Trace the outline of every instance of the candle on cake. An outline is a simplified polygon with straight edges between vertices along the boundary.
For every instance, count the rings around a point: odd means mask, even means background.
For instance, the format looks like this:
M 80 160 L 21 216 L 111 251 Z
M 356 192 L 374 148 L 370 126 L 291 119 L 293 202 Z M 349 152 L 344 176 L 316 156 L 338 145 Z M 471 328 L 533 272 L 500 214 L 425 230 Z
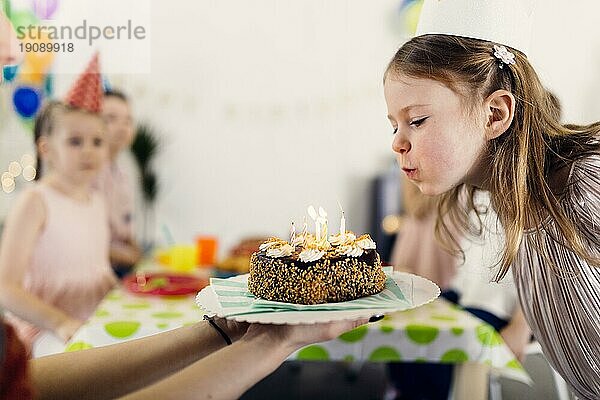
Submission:
M 338 204 L 341 212 L 340 227 L 340 232 L 339 230 L 340 235 L 344 235 L 346 232 L 346 223 L 343 209 L 340 202 L 338 200 Z
M 294 221 L 292 221 L 291 224 L 290 242 L 291 243 L 293 243 L 295 241 L 296 235 L 296 231 Z

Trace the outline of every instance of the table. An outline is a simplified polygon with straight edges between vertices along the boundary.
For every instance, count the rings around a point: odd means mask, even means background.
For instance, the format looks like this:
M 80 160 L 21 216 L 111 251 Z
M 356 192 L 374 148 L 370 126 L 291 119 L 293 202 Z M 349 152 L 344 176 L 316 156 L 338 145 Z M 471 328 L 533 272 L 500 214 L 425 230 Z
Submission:
M 487 366 L 493 373 L 530 383 L 529 377 L 504 343 L 501 337 L 492 327 L 454 305 L 442 299 L 438 299 L 431 303 L 416 309 L 388 315 L 381 321 L 359 327 L 330 341 L 305 347 L 291 355 L 291 360 L 370 361 L 377 362 L 400 361 L 414 361 L 450 363 L 460 365 L 455 382 L 455 393 L 462 385 L 469 392 L 469 398 L 486 398 L 474 394 L 474 377 L 469 371 L 475 369 L 477 374 L 483 374 L 476 366 Z M 203 318 L 203 311 L 195 304 L 194 296 L 163 297 L 134 295 L 121 287 L 116 287 L 102 301 L 93 315 L 79 330 L 67 344 L 66 351 L 74 351 L 116 343 L 141 337 L 195 323 Z M 487 368 L 484 374 L 480 379 L 487 379 Z M 481 391 L 488 392 L 485 384 Z

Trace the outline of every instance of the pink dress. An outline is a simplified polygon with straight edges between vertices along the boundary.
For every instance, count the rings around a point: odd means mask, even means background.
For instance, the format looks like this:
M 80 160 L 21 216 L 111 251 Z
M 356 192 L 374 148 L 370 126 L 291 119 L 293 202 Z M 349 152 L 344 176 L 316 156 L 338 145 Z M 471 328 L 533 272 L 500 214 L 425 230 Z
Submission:
M 104 200 L 99 193 L 93 192 L 89 202 L 81 202 L 70 198 L 41 182 L 30 189 L 39 193 L 46 207 L 46 220 L 33 252 L 30 265 L 23 278 L 23 287 L 48 303 L 62 310 L 72 317 L 85 321 L 116 282 L 115 277 L 109 263 L 109 234 Z M 11 315 L 8 319 L 16 328 L 29 350 L 40 329 Z

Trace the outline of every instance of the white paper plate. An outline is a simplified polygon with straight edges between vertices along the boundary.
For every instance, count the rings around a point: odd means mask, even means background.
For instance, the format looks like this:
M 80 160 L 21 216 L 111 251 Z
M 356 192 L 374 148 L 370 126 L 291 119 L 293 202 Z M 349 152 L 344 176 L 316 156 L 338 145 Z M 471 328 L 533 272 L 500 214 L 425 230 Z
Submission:
M 432 301 L 440 295 L 440 289 L 436 284 L 425 278 L 412 274 L 394 271 L 391 276 L 396 282 L 407 298 L 412 301 L 412 305 L 400 307 L 395 309 L 379 309 L 375 308 L 371 309 L 328 311 L 283 311 L 258 313 L 225 317 L 212 286 L 208 286 L 201 290 L 196 297 L 197 304 L 211 315 L 230 319 L 241 322 L 273 324 L 309 324 L 342 320 L 353 320 L 370 317 L 377 314 L 384 314 L 416 308 Z M 228 278 L 240 282 L 247 281 L 248 274 Z

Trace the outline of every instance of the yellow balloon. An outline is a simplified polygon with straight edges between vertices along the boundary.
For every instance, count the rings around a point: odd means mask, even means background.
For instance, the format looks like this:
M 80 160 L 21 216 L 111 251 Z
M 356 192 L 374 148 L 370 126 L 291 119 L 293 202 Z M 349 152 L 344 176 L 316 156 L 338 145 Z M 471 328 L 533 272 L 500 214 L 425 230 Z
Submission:
M 405 20 L 407 32 L 411 35 L 415 34 L 420 15 L 423 4 L 423 1 L 417 1 L 409 6 L 405 12 Z
M 41 35 L 33 37 L 27 37 L 23 38 L 25 54 L 24 58 L 26 63 L 30 65 L 33 72 L 42 74 L 46 73 L 53 61 L 54 57 L 54 52 L 52 51 L 52 40 L 47 37 L 49 36 L 42 31 Z
M 34 86 L 40 86 L 44 83 L 45 75 L 44 73 L 38 72 L 26 59 L 21 67 L 19 74 L 19 81 L 26 84 Z

